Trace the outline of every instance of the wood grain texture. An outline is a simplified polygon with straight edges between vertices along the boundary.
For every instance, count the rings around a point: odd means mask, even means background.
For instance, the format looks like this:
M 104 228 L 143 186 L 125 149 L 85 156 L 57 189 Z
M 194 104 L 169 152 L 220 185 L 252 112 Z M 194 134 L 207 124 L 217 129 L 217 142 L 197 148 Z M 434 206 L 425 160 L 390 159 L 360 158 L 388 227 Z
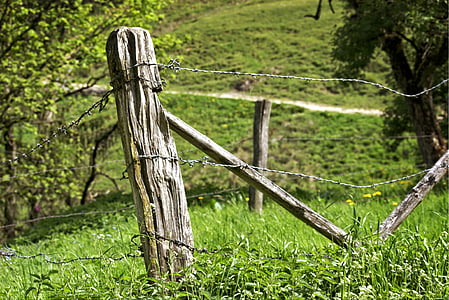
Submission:
M 266 168 L 267 166 L 268 153 L 269 123 L 271 108 L 272 104 L 271 101 L 265 100 L 258 100 L 255 105 L 253 132 L 253 165 L 259 167 Z M 258 213 L 261 213 L 263 208 L 263 193 L 251 186 L 249 192 L 249 209 Z
M 430 191 L 441 179 L 448 172 L 449 156 L 449 151 L 445 153 L 429 171 L 412 189 L 403 200 L 386 219 L 380 226 L 378 233 L 383 240 L 386 240 L 412 212 L 423 200 Z
M 173 157 L 177 156 L 175 144 L 170 132 L 166 117 L 158 98 L 157 94 L 162 88 L 151 38 L 148 32 L 140 28 L 121 27 L 111 33 L 107 43 L 107 54 L 110 74 L 116 100 L 119 125 L 128 173 L 132 189 L 143 247 L 144 255 L 147 271 L 150 276 L 157 277 L 166 272 L 172 273 L 176 272 L 192 263 L 192 254 L 188 249 L 155 237 L 155 234 L 193 246 L 193 237 L 179 162 L 161 159 L 142 159 L 141 155 L 160 155 Z

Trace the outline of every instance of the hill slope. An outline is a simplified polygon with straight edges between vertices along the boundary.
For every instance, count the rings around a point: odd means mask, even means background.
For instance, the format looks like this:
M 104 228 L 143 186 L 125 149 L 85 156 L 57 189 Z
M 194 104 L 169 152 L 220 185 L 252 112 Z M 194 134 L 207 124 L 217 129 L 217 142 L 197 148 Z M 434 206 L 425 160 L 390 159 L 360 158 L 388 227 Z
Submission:
M 182 67 L 203 69 L 302 76 L 316 78 L 329 78 L 334 76 L 336 65 L 331 58 L 332 46 L 332 33 L 340 22 L 339 17 L 343 12 L 343 8 L 335 3 L 336 15 L 324 7 L 319 21 L 303 16 L 315 13 L 317 0 L 291 1 L 253 1 L 209 1 L 207 5 L 200 6 L 198 1 L 178 1 L 166 10 L 167 21 L 156 29 L 155 34 L 170 32 L 183 40 L 182 48 L 174 49 L 169 53 L 172 58 L 180 58 Z M 319 83 L 300 80 L 270 79 L 258 77 L 219 75 L 180 72 L 175 79 L 169 79 L 169 89 L 184 91 L 225 92 L 237 90 L 266 97 L 284 98 L 339 106 L 382 109 L 394 97 L 382 90 L 357 84 L 352 87 L 345 87 L 336 83 Z M 365 75 L 368 80 L 386 84 L 387 67 L 380 54 L 378 59 Z

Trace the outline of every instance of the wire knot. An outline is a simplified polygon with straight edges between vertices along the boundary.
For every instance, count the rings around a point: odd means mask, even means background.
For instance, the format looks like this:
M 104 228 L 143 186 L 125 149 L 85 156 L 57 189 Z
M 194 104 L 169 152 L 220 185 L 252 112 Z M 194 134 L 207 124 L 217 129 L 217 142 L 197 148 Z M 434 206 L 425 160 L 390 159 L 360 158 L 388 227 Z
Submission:
M 180 64 L 179 59 L 175 58 L 176 59 L 170 59 L 170 60 L 167 65 L 162 65 L 163 67 L 174 70 L 177 72 L 180 70 Z

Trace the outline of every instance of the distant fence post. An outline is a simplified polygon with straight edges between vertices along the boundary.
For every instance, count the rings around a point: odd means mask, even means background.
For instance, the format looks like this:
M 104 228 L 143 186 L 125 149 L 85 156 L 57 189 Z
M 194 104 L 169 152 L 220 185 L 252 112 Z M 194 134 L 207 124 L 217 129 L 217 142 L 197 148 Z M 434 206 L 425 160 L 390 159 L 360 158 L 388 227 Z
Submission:
M 172 273 L 176 272 L 192 263 L 192 253 L 186 247 L 182 247 L 181 243 L 193 246 L 193 237 L 182 178 L 178 161 L 159 158 L 156 157 L 176 157 L 177 153 L 165 114 L 157 95 L 162 89 L 152 41 L 150 35 L 145 29 L 121 27 L 111 33 L 108 39 L 106 47 L 111 81 L 116 99 L 118 120 L 127 167 L 135 204 L 142 244 L 144 257 L 148 275 L 154 277 L 160 277 L 162 273 Z M 177 243 L 170 242 L 164 238 L 181 242 Z
M 391 234 L 411 213 L 422 201 L 424 198 L 441 178 L 448 172 L 449 160 L 449 151 L 445 153 L 429 171 L 412 189 L 403 200 L 386 219 L 380 226 L 378 233 L 383 240 L 386 240 Z
M 267 168 L 268 146 L 268 131 L 271 108 L 272 102 L 265 99 L 263 100 L 259 100 L 255 103 L 255 107 L 253 131 L 253 165 L 258 167 Z M 261 213 L 263 206 L 263 193 L 257 190 L 252 186 L 250 186 L 249 193 L 249 209 L 256 212 Z

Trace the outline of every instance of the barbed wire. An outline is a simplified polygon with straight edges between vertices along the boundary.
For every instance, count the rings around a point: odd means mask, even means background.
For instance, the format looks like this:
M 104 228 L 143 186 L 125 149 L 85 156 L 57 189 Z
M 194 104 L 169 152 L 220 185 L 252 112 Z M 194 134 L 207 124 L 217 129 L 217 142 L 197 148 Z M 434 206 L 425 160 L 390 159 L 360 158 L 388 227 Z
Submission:
M 166 237 L 156 232 L 149 232 L 147 233 L 137 234 L 132 237 L 131 241 L 136 245 L 140 247 L 137 243 L 133 242 L 135 238 L 140 237 L 152 238 L 156 240 L 169 242 L 179 247 L 182 247 L 187 249 L 193 253 L 194 252 L 201 253 L 214 254 L 220 251 L 221 250 L 210 250 L 203 248 L 196 248 L 184 242 Z
M 178 162 L 182 165 L 186 164 L 192 167 L 198 164 L 202 165 L 203 167 L 207 166 L 220 167 L 230 168 L 247 169 L 245 168 L 252 169 L 258 171 L 276 173 L 284 175 L 295 176 L 316 181 L 329 183 L 352 188 L 374 188 L 378 186 L 395 183 L 401 181 L 407 180 L 428 172 L 432 169 L 429 169 L 422 170 L 413 174 L 390 180 L 382 182 L 365 185 L 357 185 L 343 182 L 338 180 L 328 179 L 317 176 L 300 173 L 285 171 L 271 169 L 262 167 L 254 166 L 247 164 L 223 164 L 209 161 L 207 156 L 200 159 L 189 160 L 178 157 L 172 157 L 160 155 L 140 155 L 139 158 L 146 159 L 162 159 L 174 162 Z M 447 168 L 447 165 L 444 165 L 440 168 Z
M 2 229 L 19 226 L 20 225 L 32 223 L 48 219 L 52 219 L 67 218 L 77 216 L 82 216 L 100 214 L 109 214 L 116 213 L 127 210 L 133 209 L 135 206 L 135 204 L 113 210 L 92 211 L 72 213 L 60 215 L 56 215 L 44 216 L 27 220 L 19 221 L 13 224 L 9 224 L 0 226 L 0 229 Z M 228 188 L 230 189 L 225 189 L 217 191 L 186 196 L 186 199 L 192 199 L 200 197 L 216 195 L 240 190 L 242 188 Z
M 379 139 L 383 140 L 392 139 L 411 139 L 420 138 L 433 137 L 433 135 L 425 135 L 421 136 L 389 136 L 367 137 L 360 136 L 352 137 L 324 137 L 320 138 L 296 137 L 288 137 L 272 138 L 268 141 L 271 143 L 283 141 L 330 141 L 373 140 Z M 25 173 L 21 173 L 13 176 L 5 176 L 0 178 L 0 182 L 13 180 L 18 178 L 48 173 L 53 172 L 60 172 L 78 170 L 89 169 L 99 167 L 103 165 L 110 164 L 125 162 L 124 158 L 123 159 L 115 160 L 107 161 L 93 165 L 80 166 L 72 167 L 60 168 L 56 168 L 44 170 Z M 229 147 L 237 145 L 240 145 L 244 142 L 252 140 L 251 138 L 245 138 L 236 142 L 228 143 L 222 147 Z M 183 154 L 193 152 L 201 152 L 201 150 L 196 148 L 191 148 L 193 149 L 183 150 L 178 152 L 178 154 Z M 378 171 L 380 170 L 368 170 L 362 171 L 356 173 L 369 173 Z M 354 174 L 352 173 L 345 173 L 341 174 L 336 174 L 339 176 L 343 175 Z M 398 169 L 402 169 L 405 167 L 397 168 Z
M 76 119 L 65 125 L 61 127 L 56 129 L 55 131 L 45 138 L 41 139 L 41 142 L 36 144 L 33 148 L 26 152 L 21 153 L 17 156 L 11 159 L 0 162 L 0 164 L 11 164 L 23 159 L 29 158 L 33 153 L 43 148 L 52 142 L 52 140 L 59 136 L 61 134 L 68 134 L 69 130 L 79 125 L 82 120 L 87 116 L 92 115 L 94 110 L 98 108 L 100 112 L 105 108 L 108 102 L 110 96 L 113 90 L 109 90 L 104 94 L 100 100 L 96 102 L 90 107 L 86 110 Z
M 413 166 L 407 165 L 409 166 L 403 166 L 393 167 L 378 169 L 374 169 L 359 171 L 349 172 L 343 173 L 333 174 L 333 176 L 346 176 L 353 175 L 370 173 L 374 173 L 388 171 L 393 171 L 400 170 L 409 169 L 417 167 L 423 167 L 426 165 L 422 164 L 421 165 Z M 347 165 L 340 165 L 340 167 L 343 166 L 349 166 Z M 349 165 L 352 166 L 353 166 L 353 164 Z
M 185 198 L 189 199 L 192 199 L 200 197 L 209 196 L 217 195 L 225 193 L 238 191 L 242 189 L 243 188 L 228 188 L 230 189 L 226 189 L 219 191 L 203 193 L 195 195 L 188 196 Z
M 12 259 L 19 259 L 28 260 L 43 257 L 45 263 L 47 263 L 59 265 L 72 263 L 82 261 L 95 261 L 100 260 L 112 262 L 121 261 L 128 258 L 139 258 L 143 257 L 142 245 L 135 241 L 136 238 L 141 237 L 150 238 L 159 241 L 168 242 L 178 247 L 184 248 L 193 253 L 207 254 L 210 255 L 219 254 L 227 257 L 232 256 L 228 253 L 231 248 L 227 247 L 211 250 L 204 248 L 198 248 L 181 241 L 169 238 L 155 232 L 142 234 L 137 234 L 131 237 L 131 242 L 138 248 L 132 253 L 126 253 L 116 257 L 96 256 L 84 256 L 67 259 L 57 260 L 52 258 L 47 254 L 41 252 L 36 254 L 28 255 L 19 255 L 16 250 L 10 248 L 0 249 L 0 260 L 11 263 Z M 303 252 L 299 255 L 310 257 L 320 256 L 329 259 L 333 258 L 327 255 Z M 278 260 L 286 258 L 282 256 L 274 256 L 272 257 L 257 257 L 261 260 Z M 240 246 L 240 243 L 236 244 Z
M 0 250 L 0 258 L 3 258 L 3 260 L 8 261 L 12 260 L 13 258 L 26 259 L 32 259 L 40 257 L 44 257 L 44 262 L 54 264 L 66 264 L 81 261 L 90 261 L 101 260 L 108 261 L 112 262 L 119 261 L 129 258 L 141 257 L 144 255 L 141 253 L 138 254 L 134 253 L 130 253 L 124 254 L 120 256 L 114 257 L 96 256 L 92 256 L 78 257 L 70 259 L 58 260 L 53 259 L 48 255 L 43 253 L 39 253 L 31 255 L 19 255 L 15 250 L 11 249 L 5 250 Z
M 24 224 L 32 223 L 43 220 L 50 219 L 69 218 L 67 217 L 82 216 L 100 214 L 110 214 L 115 213 L 134 208 L 134 204 L 129 206 L 120 208 L 113 210 L 92 211 L 84 212 L 71 213 L 62 215 L 58 215 L 46 216 L 36 218 L 22 221 L 14 223 L 15 224 L 9 224 L 0 226 L 0 229 L 3 229 L 13 227 Z
M 98 211 L 83 212 L 73 213 L 61 215 L 56 215 L 44 216 L 32 219 L 17 222 L 12 224 L 4 225 L 0 226 L 0 229 L 6 229 L 4 228 L 14 227 L 25 224 L 32 223 L 47 219 L 68 218 L 68 217 L 88 215 L 97 214 L 104 214 L 115 213 L 126 210 L 133 209 L 135 205 L 131 205 L 126 207 L 114 210 Z M 203 193 L 192 195 L 187 195 L 185 199 L 194 199 L 200 197 L 210 196 L 217 195 L 225 193 L 238 191 L 242 189 L 242 186 L 237 188 L 232 188 L 211 192 Z M 345 176 L 357 174 L 372 173 L 384 171 L 398 170 L 410 168 L 410 166 L 403 166 L 401 167 L 396 167 L 361 171 L 345 173 L 336 174 L 333 176 Z M 426 169 L 416 173 L 400 178 L 394 180 L 394 182 L 379 183 L 375 184 L 376 185 L 398 182 L 407 180 L 414 177 L 426 172 L 431 169 Z M 288 172 L 282 171 L 272 170 L 273 172 L 282 174 L 287 173 L 292 173 L 286 175 L 304 175 L 304 174 Z M 189 164 L 193 161 L 179 158 L 177 160 L 182 162 L 185 164 Z M 372 187 L 373 185 L 357 186 L 350 186 L 355 187 Z M 337 184 L 344 185 L 346 184 L 339 181 L 333 181 Z M 199 162 L 199 160 L 193 160 L 194 164 Z M 212 165 L 212 162 L 207 162 L 208 165 Z M 122 162 L 125 160 L 119 160 L 117 162 Z M 322 180 L 327 181 L 327 178 Z M 304 176 L 310 176 L 309 174 Z M 85 167 L 79 167 L 82 168 L 87 168 Z M 24 177 L 26 174 L 23 174 Z M 117 161 L 110 161 L 115 162 Z
M 124 162 L 124 159 L 120 160 L 107 161 L 93 165 L 81 166 L 76 167 L 58 168 L 44 170 L 26 173 L 16 174 L 18 175 L 12 176 L 6 176 L 2 178 L 0 178 L 0 181 L 7 181 L 12 180 L 17 178 L 30 176 L 42 174 L 53 172 L 58 172 L 69 171 L 87 169 L 96 168 L 103 165 L 115 163 L 120 162 Z
M 93 165 L 79 166 L 75 167 L 57 168 L 50 169 L 38 171 L 17 174 L 13 176 L 5 176 L 0 178 L 0 182 L 3 181 L 8 181 L 13 180 L 18 178 L 48 173 L 53 172 L 58 172 L 78 170 L 95 168 L 103 165 L 117 163 L 126 161 L 124 159 L 115 160 L 107 161 Z M 223 147 L 228 147 L 236 145 L 246 141 L 251 140 L 251 138 L 245 138 L 235 142 L 224 145 Z M 191 148 L 193 149 L 184 150 L 177 152 L 180 154 L 192 152 L 197 152 L 202 150 L 195 148 Z M 116 178 L 119 179 L 121 178 Z
M 274 78 L 287 79 L 295 79 L 307 81 L 315 81 L 328 82 L 333 81 L 348 82 L 352 82 L 370 85 L 382 89 L 384 89 L 395 94 L 410 98 L 414 98 L 429 92 L 449 82 L 449 78 L 444 80 L 432 87 L 415 94 L 409 94 L 403 93 L 393 89 L 381 84 L 361 79 L 345 78 L 317 78 L 300 76 L 288 75 L 281 75 L 245 72 L 226 71 L 218 70 L 209 70 L 194 68 L 185 68 L 180 66 L 179 59 L 171 59 L 168 64 L 157 64 L 159 67 L 172 70 L 176 72 L 182 71 L 186 71 L 198 73 L 206 73 L 226 75 L 241 76 L 262 77 Z M 148 63 L 140 63 L 129 68 L 133 68 L 142 65 L 153 65 Z

